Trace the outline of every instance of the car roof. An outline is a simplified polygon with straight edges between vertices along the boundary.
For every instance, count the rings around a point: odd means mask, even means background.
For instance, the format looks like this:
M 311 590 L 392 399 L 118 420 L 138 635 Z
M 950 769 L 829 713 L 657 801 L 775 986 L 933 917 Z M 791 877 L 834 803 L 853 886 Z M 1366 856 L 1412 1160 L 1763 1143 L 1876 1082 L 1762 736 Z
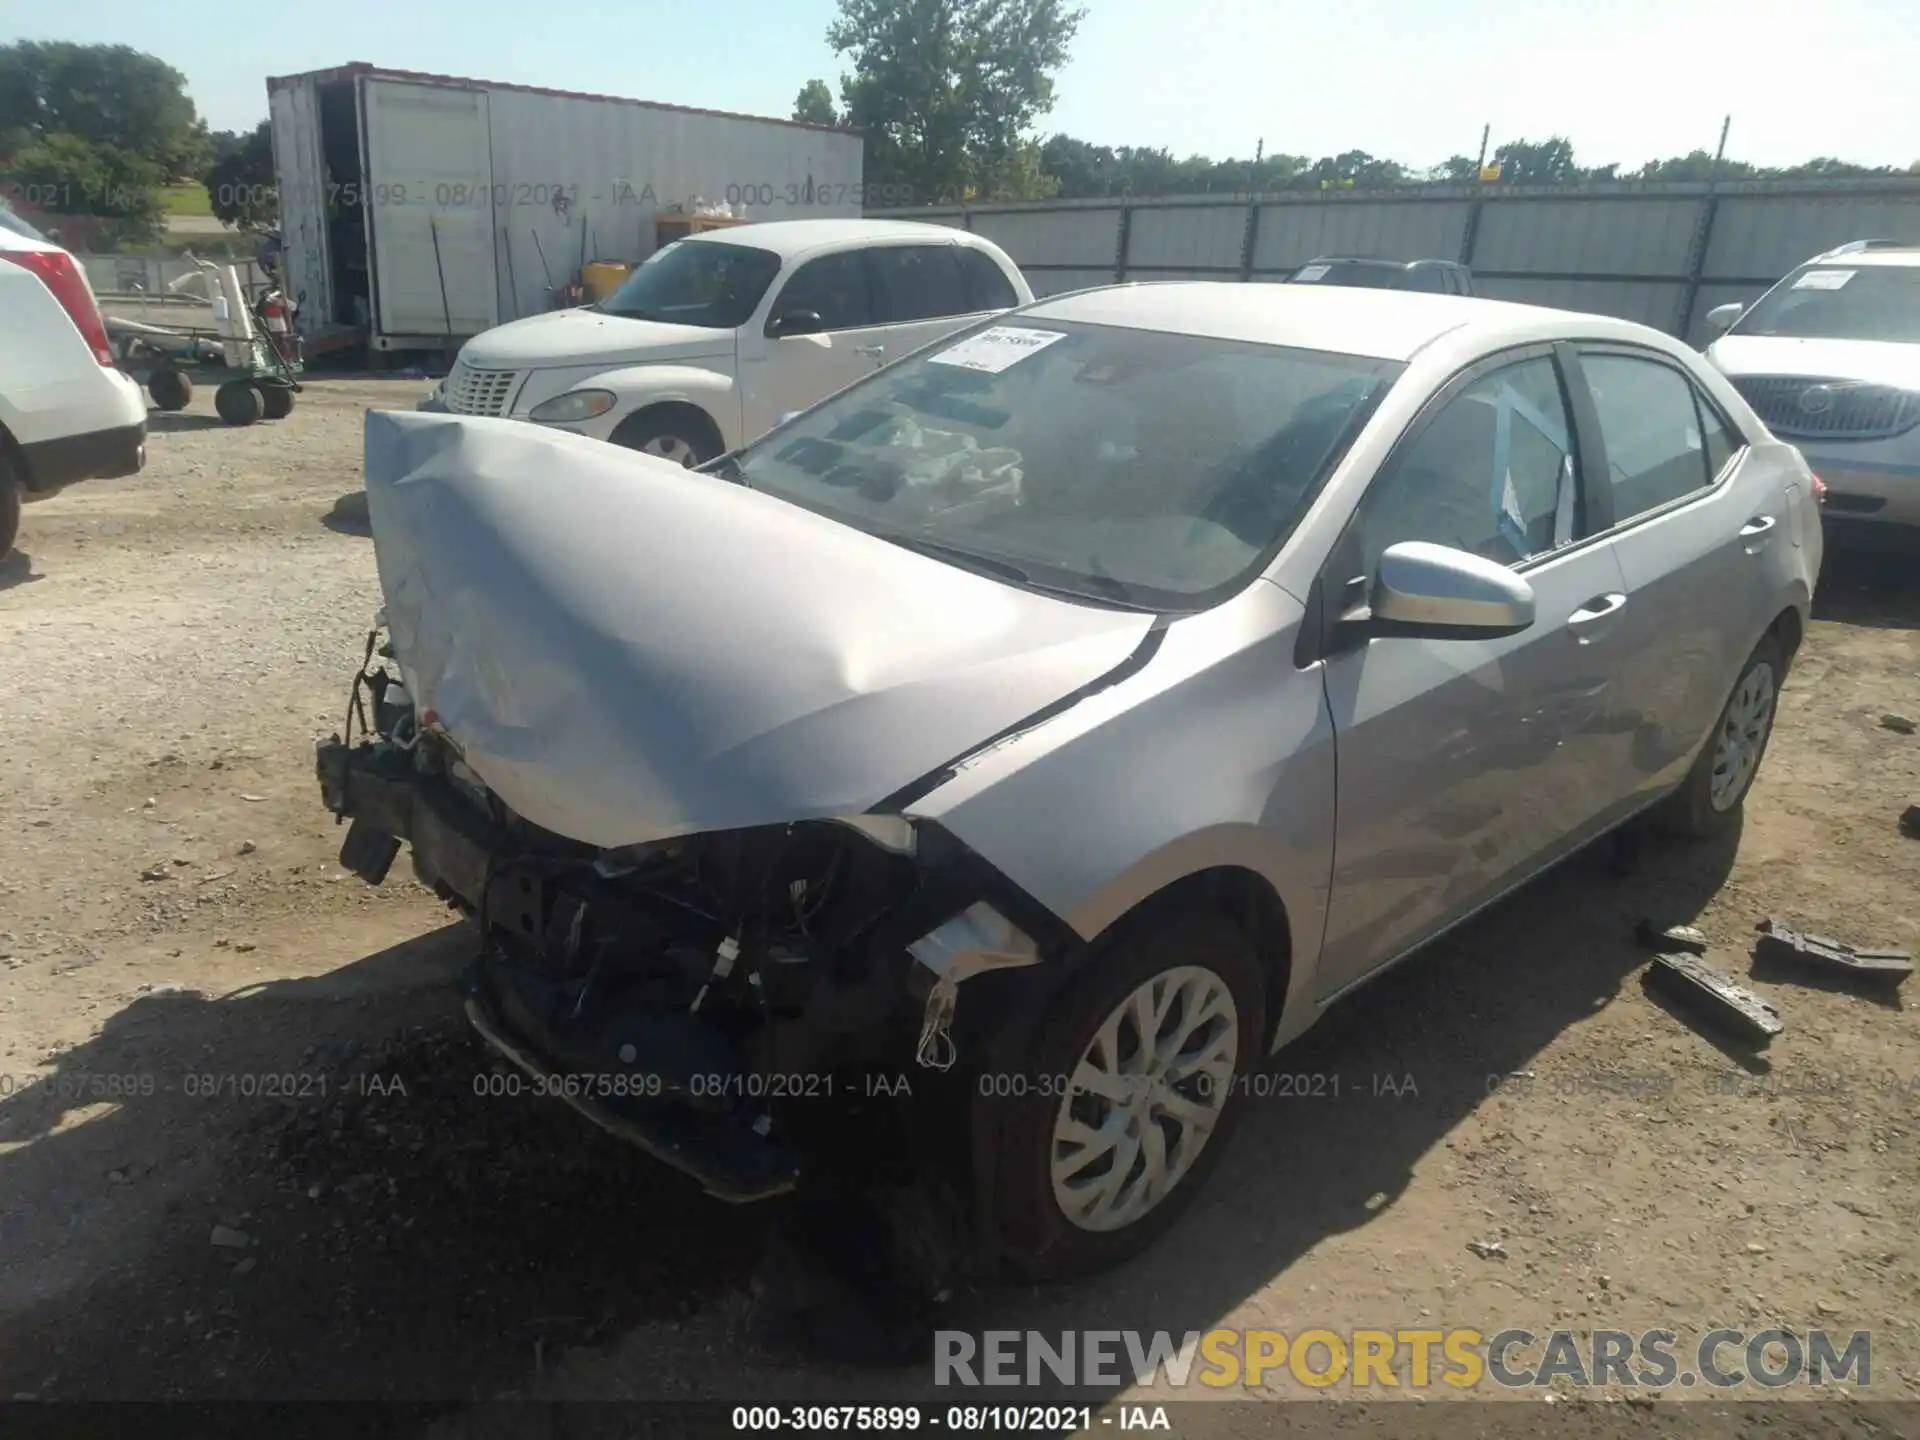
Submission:
M 1435 265 L 1461 268 L 1459 262 L 1435 257 L 1424 257 L 1406 260 L 1344 255 L 1320 255 L 1306 264 L 1335 264 L 1369 266 L 1394 269 L 1405 269 L 1420 265 Z
M 1020 312 L 1023 317 L 1088 323 L 1406 361 L 1435 340 L 1448 335 L 1492 349 L 1503 343 L 1527 343 L 1561 334 L 1645 342 L 1653 336 L 1664 349 L 1668 342 L 1657 332 L 1631 322 L 1488 299 L 1344 287 L 1228 282 L 1160 282 L 1108 287 L 1041 300 Z
M 1920 245 L 1913 245 L 1825 253 L 1803 263 L 1807 266 L 1843 266 L 1847 268 L 1878 266 L 1912 267 L 1920 265 Z
M 778 253 L 785 259 L 830 246 L 891 241 L 902 242 L 980 244 L 979 238 L 955 227 L 919 222 L 852 218 L 838 219 L 823 218 L 761 222 L 707 231 L 688 237 L 693 242 L 746 244 Z

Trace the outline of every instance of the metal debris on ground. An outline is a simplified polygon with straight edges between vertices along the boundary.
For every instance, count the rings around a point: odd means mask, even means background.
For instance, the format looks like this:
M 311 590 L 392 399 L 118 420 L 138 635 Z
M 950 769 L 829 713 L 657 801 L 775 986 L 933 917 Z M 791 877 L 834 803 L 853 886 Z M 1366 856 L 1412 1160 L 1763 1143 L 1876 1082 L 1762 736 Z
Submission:
M 1880 723 L 1883 728 L 1905 735 L 1913 735 L 1916 730 L 1916 723 L 1911 717 L 1896 713 L 1882 715 Z
M 1692 954 L 1656 955 L 1646 973 L 1646 982 L 1666 991 L 1677 999 L 1700 1007 L 1703 1013 L 1756 1040 L 1766 1042 L 1785 1028 L 1777 1008 Z
M 1771 918 L 1761 922 L 1755 950 L 1756 958 L 1805 962 L 1897 986 L 1913 973 L 1914 963 L 1910 952 L 1894 950 L 1862 950 L 1825 936 L 1800 933 Z
M 1693 926 L 1677 925 L 1658 930 L 1651 919 L 1643 918 L 1636 925 L 1634 933 L 1637 941 L 1644 947 L 1657 953 L 1690 953 L 1703 956 L 1708 951 L 1708 941 L 1703 932 Z
M 1467 1247 L 1471 1252 L 1484 1259 L 1508 1259 L 1508 1252 L 1500 1241 L 1485 1241 L 1476 1240 L 1468 1242 Z

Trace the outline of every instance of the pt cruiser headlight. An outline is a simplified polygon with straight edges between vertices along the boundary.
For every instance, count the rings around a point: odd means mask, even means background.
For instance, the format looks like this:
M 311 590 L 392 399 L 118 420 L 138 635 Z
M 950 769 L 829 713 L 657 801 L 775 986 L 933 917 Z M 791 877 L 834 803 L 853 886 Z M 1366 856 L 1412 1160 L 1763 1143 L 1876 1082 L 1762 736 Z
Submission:
M 616 398 L 613 392 L 597 389 L 583 389 L 567 392 L 534 406 L 528 413 L 529 420 L 540 423 L 568 423 L 581 421 L 605 414 L 615 406 Z

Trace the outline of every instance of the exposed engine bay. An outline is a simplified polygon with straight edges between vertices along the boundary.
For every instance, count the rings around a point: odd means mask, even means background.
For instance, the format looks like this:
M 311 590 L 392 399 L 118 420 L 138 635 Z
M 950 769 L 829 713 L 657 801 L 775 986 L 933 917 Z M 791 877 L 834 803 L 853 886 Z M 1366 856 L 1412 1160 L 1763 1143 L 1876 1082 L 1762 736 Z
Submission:
M 429 712 L 424 725 L 402 681 L 373 659 L 393 654 L 374 634 L 356 684 L 347 734 L 319 744 L 316 765 L 326 805 L 351 825 L 340 863 L 377 885 L 407 842 L 418 879 L 479 925 L 483 945 L 467 979 L 467 1014 L 484 1037 L 532 1078 L 530 1088 L 565 1101 L 730 1200 L 753 1200 L 791 1189 L 801 1170 L 805 1124 L 849 1100 L 891 1095 L 934 1080 L 956 1057 L 952 1025 L 958 984 L 981 971 L 1035 965 L 1044 949 L 1007 911 L 1046 937 L 1046 916 L 950 836 L 896 816 L 871 815 L 699 833 L 608 850 L 565 838 L 519 817 L 477 777 Z

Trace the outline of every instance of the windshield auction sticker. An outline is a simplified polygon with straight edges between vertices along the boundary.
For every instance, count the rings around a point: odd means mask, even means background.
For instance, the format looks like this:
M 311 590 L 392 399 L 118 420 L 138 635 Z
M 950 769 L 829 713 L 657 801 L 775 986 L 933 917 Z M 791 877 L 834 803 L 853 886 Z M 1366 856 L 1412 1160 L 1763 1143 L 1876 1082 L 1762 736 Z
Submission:
M 1849 270 L 1811 270 L 1801 275 L 1793 284 L 1793 289 L 1837 290 L 1846 285 L 1853 277 L 1856 272 Z
M 944 364 L 986 373 L 999 373 L 1025 358 L 1064 338 L 1064 332 L 1053 332 L 1017 326 L 993 326 L 966 339 L 946 350 L 928 357 L 928 363 Z

